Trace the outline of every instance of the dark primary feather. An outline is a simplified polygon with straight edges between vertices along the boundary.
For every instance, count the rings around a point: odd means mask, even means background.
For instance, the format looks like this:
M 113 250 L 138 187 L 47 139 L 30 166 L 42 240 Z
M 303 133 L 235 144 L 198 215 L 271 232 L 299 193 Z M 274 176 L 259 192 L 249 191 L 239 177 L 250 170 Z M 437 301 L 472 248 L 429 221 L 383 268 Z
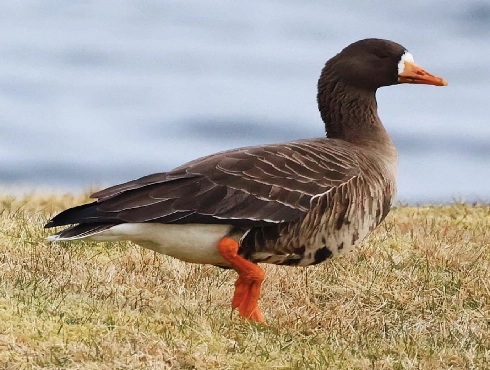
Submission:
M 287 143 L 237 149 L 215 154 L 192 161 L 169 172 L 151 175 L 97 192 L 91 196 L 99 201 L 66 210 L 55 217 L 45 227 L 50 227 L 71 224 L 83 224 L 139 222 L 184 223 L 223 223 L 249 227 L 297 220 L 310 209 L 310 201 L 313 196 L 324 193 L 343 184 L 361 173 L 356 158 L 356 147 L 337 140 L 312 139 Z

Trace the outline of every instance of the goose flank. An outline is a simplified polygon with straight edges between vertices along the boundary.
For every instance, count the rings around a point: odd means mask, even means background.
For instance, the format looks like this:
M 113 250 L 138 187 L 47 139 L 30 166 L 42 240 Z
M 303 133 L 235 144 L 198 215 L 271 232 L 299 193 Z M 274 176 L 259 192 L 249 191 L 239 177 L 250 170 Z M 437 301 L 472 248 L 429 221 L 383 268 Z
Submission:
M 47 239 L 54 241 L 85 239 L 99 241 L 129 240 L 146 248 L 190 262 L 208 264 L 235 269 L 238 274 L 232 305 L 243 317 L 260 322 L 265 320 L 258 306 L 264 273 L 257 263 L 300 266 L 317 264 L 350 251 L 381 223 L 388 213 L 396 193 L 397 152 L 377 113 L 376 90 L 381 87 L 405 83 L 445 86 L 446 81 L 429 73 L 414 63 L 413 56 L 402 45 L 383 39 L 364 39 L 349 45 L 325 64 L 318 82 L 317 102 L 327 137 L 229 150 L 194 160 L 168 172 L 155 174 L 102 190 L 91 195 L 97 201 L 65 210 L 53 218 L 45 227 L 72 225 Z

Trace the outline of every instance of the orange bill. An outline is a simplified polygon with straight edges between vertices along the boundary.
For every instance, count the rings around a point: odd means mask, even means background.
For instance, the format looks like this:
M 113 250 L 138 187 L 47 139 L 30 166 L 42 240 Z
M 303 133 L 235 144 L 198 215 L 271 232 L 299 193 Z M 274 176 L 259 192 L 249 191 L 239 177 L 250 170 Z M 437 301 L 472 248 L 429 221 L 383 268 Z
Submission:
M 439 86 L 447 86 L 447 81 L 440 77 L 435 76 L 426 71 L 422 68 L 415 64 L 407 61 L 404 61 L 404 69 L 402 73 L 398 74 L 398 82 L 403 83 L 419 84 L 423 84 Z

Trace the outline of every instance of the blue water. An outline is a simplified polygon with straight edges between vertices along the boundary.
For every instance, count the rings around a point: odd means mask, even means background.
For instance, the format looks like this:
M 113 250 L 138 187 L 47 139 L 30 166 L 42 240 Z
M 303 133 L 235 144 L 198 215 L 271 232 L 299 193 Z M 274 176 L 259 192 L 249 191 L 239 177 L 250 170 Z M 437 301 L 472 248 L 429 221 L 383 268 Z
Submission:
M 399 199 L 404 202 L 447 202 L 454 199 L 490 201 L 490 41 L 490 2 L 473 0 L 462 2 L 413 0 L 409 2 L 375 1 L 307 1 L 301 0 L 253 1 L 132 1 L 76 2 L 58 1 L 0 2 L 0 187 L 6 191 L 58 189 L 75 192 L 125 181 L 151 173 L 164 171 L 196 157 L 233 147 L 323 136 L 323 125 L 318 115 L 315 98 L 317 78 L 325 61 L 354 40 L 369 37 L 387 38 L 399 42 L 411 51 L 419 65 L 449 81 L 448 87 L 416 86 L 405 85 L 381 89 L 378 93 L 380 114 L 400 153 Z

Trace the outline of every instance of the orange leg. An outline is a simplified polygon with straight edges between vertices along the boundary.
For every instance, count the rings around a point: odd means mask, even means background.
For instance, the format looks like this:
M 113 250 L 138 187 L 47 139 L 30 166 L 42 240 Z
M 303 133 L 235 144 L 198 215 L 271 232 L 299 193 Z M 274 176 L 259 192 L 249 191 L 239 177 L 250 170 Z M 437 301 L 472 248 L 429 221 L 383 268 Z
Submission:
M 264 322 L 265 320 L 258 306 L 258 302 L 260 295 L 261 284 L 264 279 L 265 275 L 264 271 L 256 264 L 238 255 L 238 250 L 239 246 L 238 242 L 231 238 L 226 237 L 220 240 L 218 247 L 220 253 L 227 261 L 231 263 L 238 273 L 239 276 L 235 284 L 235 290 L 232 302 L 232 308 L 238 308 L 240 316 L 244 317 L 257 322 Z

